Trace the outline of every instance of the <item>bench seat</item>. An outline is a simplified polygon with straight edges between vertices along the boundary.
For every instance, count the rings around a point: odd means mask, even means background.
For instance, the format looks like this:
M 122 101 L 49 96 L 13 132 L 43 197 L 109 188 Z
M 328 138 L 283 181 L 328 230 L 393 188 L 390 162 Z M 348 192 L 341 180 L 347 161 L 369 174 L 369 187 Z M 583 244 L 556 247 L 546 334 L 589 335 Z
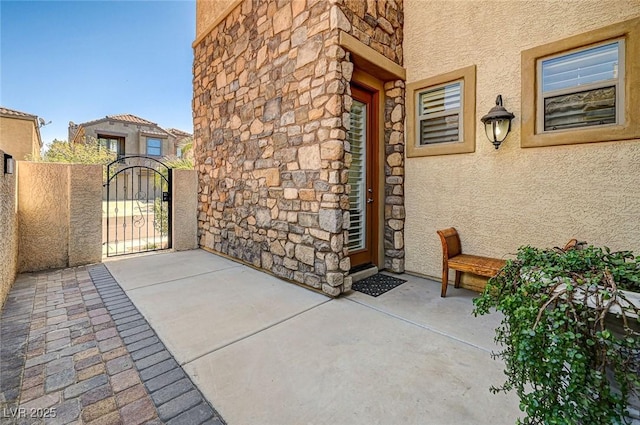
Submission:
M 441 297 L 446 297 L 449 269 L 455 270 L 455 288 L 460 287 L 461 272 L 467 272 L 487 277 L 493 277 L 506 265 L 506 260 L 474 255 L 462 254 L 459 236 L 455 228 L 449 228 L 437 231 L 441 240 L 443 251 L 443 261 L 442 280 Z
M 505 260 L 473 255 L 461 254 L 448 259 L 448 264 L 449 268 L 488 277 L 492 277 L 496 275 L 500 269 L 502 269 L 506 263 Z

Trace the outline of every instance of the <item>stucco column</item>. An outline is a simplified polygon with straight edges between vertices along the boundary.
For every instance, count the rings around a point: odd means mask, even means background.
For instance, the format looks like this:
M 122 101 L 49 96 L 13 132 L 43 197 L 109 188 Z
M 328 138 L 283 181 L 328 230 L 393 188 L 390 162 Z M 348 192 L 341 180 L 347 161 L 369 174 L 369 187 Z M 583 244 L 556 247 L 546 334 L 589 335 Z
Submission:
M 175 251 L 196 249 L 198 245 L 197 236 L 198 180 L 196 170 L 187 170 L 173 169 L 172 174 L 172 246 Z

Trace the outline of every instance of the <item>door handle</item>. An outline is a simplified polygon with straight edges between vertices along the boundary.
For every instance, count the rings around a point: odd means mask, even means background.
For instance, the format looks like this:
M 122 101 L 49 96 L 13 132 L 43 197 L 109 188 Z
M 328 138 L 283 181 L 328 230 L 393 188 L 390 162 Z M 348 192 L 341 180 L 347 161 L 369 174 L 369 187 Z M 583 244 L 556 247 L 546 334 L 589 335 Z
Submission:
M 367 201 L 368 205 L 370 203 L 373 203 L 374 200 L 372 198 L 368 198 Z

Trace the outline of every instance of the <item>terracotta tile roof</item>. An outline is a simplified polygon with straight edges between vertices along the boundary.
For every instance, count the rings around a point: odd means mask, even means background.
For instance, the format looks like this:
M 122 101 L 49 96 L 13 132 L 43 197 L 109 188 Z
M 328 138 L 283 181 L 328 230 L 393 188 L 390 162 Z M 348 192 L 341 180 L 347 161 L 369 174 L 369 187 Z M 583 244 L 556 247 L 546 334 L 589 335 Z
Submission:
M 121 114 L 119 115 L 108 115 L 107 118 L 109 119 L 122 121 L 136 124 L 145 125 L 149 125 L 153 126 L 157 125 L 156 123 L 149 121 L 131 114 Z
M 120 114 L 116 115 L 108 115 L 103 118 L 93 120 L 77 124 L 79 126 L 83 126 L 92 125 L 97 123 L 111 120 L 118 121 L 140 125 L 157 126 L 157 124 L 134 115 L 130 114 Z
M 192 137 L 192 134 L 175 128 L 167 128 L 165 130 L 177 138 L 181 138 Z
M 166 137 L 168 132 L 165 130 L 161 131 L 147 130 L 143 130 L 142 129 L 141 134 L 146 135 L 151 135 L 162 136 Z
M 23 112 L 7 108 L 0 106 L 0 114 L 3 115 L 8 116 L 12 116 L 20 118 L 37 119 L 37 115 L 30 114 Z

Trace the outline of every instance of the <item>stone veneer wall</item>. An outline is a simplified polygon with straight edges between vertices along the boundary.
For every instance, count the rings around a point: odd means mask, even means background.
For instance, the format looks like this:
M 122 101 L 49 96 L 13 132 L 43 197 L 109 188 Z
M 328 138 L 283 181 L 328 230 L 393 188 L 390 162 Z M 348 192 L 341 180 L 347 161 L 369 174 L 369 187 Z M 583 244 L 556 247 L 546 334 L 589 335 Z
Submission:
M 405 108 L 405 84 L 403 80 L 385 81 L 384 88 L 385 95 L 384 114 L 384 212 L 384 268 L 399 273 L 404 271 L 404 221 L 405 217 L 404 196 L 404 130 Z M 339 19 L 341 29 L 353 36 L 361 42 L 399 65 L 403 65 L 403 53 L 402 49 L 404 13 L 402 0 L 335 0 L 343 13 L 344 19 Z
M 339 31 L 349 25 L 339 2 L 319 0 L 276 0 L 255 2 L 246 0 L 194 47 L 194 116 L 196 168 L 199 174 L 198 228 L 200 246 L 232 256 L 286 278 L 320 289 L 331 296 L 350 290 L 351 279 L 347 276 L 350 266 L 346 243 L 348 215 L 348 183 L 349 148 L 346 138 L 350 103 L 349 88 L 353 67 L 345 50 L 338 45 Z M 392 82 L 387 91 L 393 95 L 386 103 L 389 118 L 398 118 L 396 127 L 400 133 L 403 120 L 402 106 L 399 114 L 393 105 L 402 94 L 403 84 Z M 391 162 L 384 172 L 392 178 L 385 190 L 393 196 L 398 175 L 402 174 L 402 160 L 390 154 Z M 400 202 L 389 206 L 389 217 L 403 215 Z M 394 126 L 390 120 L 385 140 L 392 137 Z M 391 244 L 396 252 L 395 233 L 389 231 Z M 399 262 L 390 259 L 389 264 L 400 270 Z M 397 150 L 388 140 L 389 150 Z
M 384 124 L 385 130 L 384 138 L 385 160 L 384 171 L 385 175 L 384 238 L 384 267 L 396 273 L 401 273 L 405 271 L 404 228 L 405 215 L 404 196 L 404 133 L 405 105 L 405 83 L 401 80 L 385 82 L 385 120 Z
M 1 308 L 15 280 L 17 269 L 18 250 L 17 233 L 17 216 L 15 198 L 16 200 L 16 174 L 5 174 L 4 165 L 4 152 L 0 149 L 0 266 L 0 308 Z

